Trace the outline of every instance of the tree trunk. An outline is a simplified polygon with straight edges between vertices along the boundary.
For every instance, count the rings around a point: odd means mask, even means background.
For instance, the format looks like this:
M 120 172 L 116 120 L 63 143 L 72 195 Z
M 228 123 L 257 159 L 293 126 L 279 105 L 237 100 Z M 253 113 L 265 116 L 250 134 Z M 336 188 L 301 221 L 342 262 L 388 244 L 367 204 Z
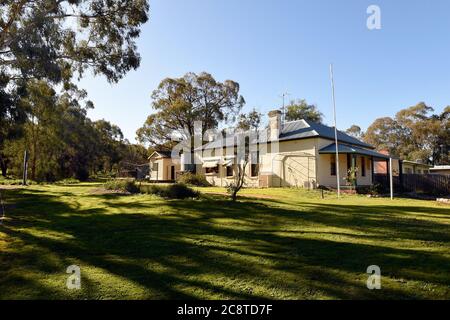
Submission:
M 8 161 L 3 159 L 4 158 L 0 156 L 0 163 L 1 175 L 4 177 L 8 176 L 7 175 L 7 169 Z

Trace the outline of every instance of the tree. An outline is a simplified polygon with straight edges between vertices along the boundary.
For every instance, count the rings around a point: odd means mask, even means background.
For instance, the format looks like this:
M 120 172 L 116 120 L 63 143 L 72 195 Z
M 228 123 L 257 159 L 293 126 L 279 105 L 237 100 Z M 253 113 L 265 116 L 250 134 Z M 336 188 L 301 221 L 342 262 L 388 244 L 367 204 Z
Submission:
M 168 78 L 163 80 L 152 94 L 152 108 L 156 111 L 148 117 L 142 128 L 137 130 L 137 138 L 142 143 L 148 143 L 153 146 L 161 146 L 170 147 L 172 138 L 176 137 L 190 142 L 191 157 L 194 149 L 193 138 L 197 135 L 203 137 L 207 130 L 214 129 L 222 122 L 233 119 L 246 102 L 239 93 L 239 84 L 231 80 L 220 82 L 216 81 L 210 74 L 204 72 L 199 74 L 189 73 L 180 78 Z M 195 121 L 201 122 L 199 130 L 195 131 Z
M 114 164 L 118 164 L 122 158 L 122 151 L 121 149 L 124 143 L 124 137 L 122 132 L 119 127 L 105 120 L 98 120 L 93 123 L 94 128 L 97 132 L 99 139 L 97 143 L 99 147 L 98 150 L 99 154 L 94 168 L 94 172 L 98 171 L 107 171 L 112 172 Z
M 243 131 L 247 131 L 252 129 L 257 130 L 259 129 L 261 123 L 262 117 L 262 113 L 258 112 L 255 107 L 253 110 L 246 114 L 240 114 L 239 117 L 238 123 L 236 127 L 237 130 Z
M 143 0 L 3 0 L 0 6 L 0 68 L 2 75 L 7 77 L 11 80 L 18 78 L 26 79 L 35 78 L 40 79 L 44 78 L 53 83 L 58 83 L 64 80 L 68 80 L 75 71 L 81 75 L 88 68 L 92 69 L 95 74 L 103 74 L 111 81 L 117 81 L 128 71 L 139 66 L 140 58 L 136 48 L 135 39 L 140 35 L 140 26 L 148 20 L 149 4 Z
M 388 117 L 377 119 L 368 129 L 364 136 L 365 141 L 379 149 L 387 149 L 392 155 L 409 160 L 420 160 L 426 163 L 438 164 L 448 162 L 448 152 L 450 143 L 449 138 L 449 114 L 450 108 L 447 107 L 441 115 L 430 114 L 434 109 L 422 102 L 414 106 L 399 111 L 396 115 L 394 119 Z
M 234 136 L 236 147 L 236 152 L 235 165 L 236 171 L 233 178 L 232 182 L 226 185 L 227 192 L 230 193 L 233 202 L 237 200 L 237 193 L 241 190 L 245 183 L 246 169 L 250 160 L 250 137 L 246 135 L 238 135 L 240 134 Z
M 401 147 L 402 140 L 400 136 L 398 123 L 393 119 L 389 117 L 383 117 L 375 120 L 368 128 L 366 132 L 364 137 L 364 141 L 374 146 L 379 150 L 387 150 L 391 155 L 404 158 L 405 154 L 401 154 Z
M 26 119 L 26 110 L 17 107 L 17 103 L 19 92 L 17 92 L 13 95 L 8 94 L 5 89 L 7 80 L 3 77 L 0 76 L 0 168 L 2 176 L 6 177 L 10 161 L 5 153 L 5 145 L 8 140 L 17 139 L 22 135 L 23 125 Z
M 24 111 L 19 108 L 18 102 L 25 92 L 30 80 L 44 80 L 51 86 L 63 83 L 66 91 L 73 87 L 71 80 L 75 75 L 80 79 L 88 68 L 95 74 L 102 74 L 111 82 L 116 82 L 130 70 L 135 69 L 140 65 L 140 59 L 135 42 L 140 33 L 140 26 L 148 20 L 149 4 L 144 0 L 2 0 L 0 4 L 0 148 L 0 163 L 4 170 L 5 162 L 3 147 L 4 141 L 14 136 L 9 129 L 17 133 Z
M 440 123 L 439 127 L 437 129 L 438 133 L 435 138 L 432 142 L 432 157 L 435 161 L 435 164 L 447 165 L 450 164 L 450 106 L 447 106 L 444 110 L 440 115 L 433 115 L 432 118 Z
M 351 136 L 352 136 L 358 139 L 362 139 L 364 134 L 362 130 L 359 126 L 355 125 L 352 125 L 352 126 L 345 131 L 345 132 Z
M 71 177 L 75 177 L 81 180 L 87 179 L 91 165 L 99 154 L 100 139 L 91 121 L 86 116 L 87 110 L 93 104 L 87 100 L 84 108 L 80 103 L 86 99 L 86 91 L 72 89 L 59 95 L 54 91 L 50 84 L 42 80 L 30 80 L 26 88 L 27 93 L 17 102 L 21 109 L 28 110 L 28 117 L 23 126 L 23 136 L 19 139 L 7 140 L 4 150 L 6 156 L 14 168 L 16 174 L 22 171 L 22 157 L 24 148 L 29 151 L 30 159 L 30 178 L 39 181 L 51 181 Z
M 287 109 L 285 117 L 286 121 L 292 121 L 304 119 L 308 121 L 316 122 L 321 124 L 323 120 L 323 114 L 318 110 L 316 105 L 311 105 L 307 103 L 305 99 L 299 99 L 297 100 L 293 100 L 287 105 Z

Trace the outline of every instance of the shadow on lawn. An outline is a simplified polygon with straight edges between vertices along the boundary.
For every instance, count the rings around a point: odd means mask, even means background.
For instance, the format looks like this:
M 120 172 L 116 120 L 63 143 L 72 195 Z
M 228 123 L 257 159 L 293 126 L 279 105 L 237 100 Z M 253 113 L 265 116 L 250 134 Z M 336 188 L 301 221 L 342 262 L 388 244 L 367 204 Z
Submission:
M 380 206 L 342 206 L 302 202 L 302 211 L 274 208 L 272 200 L 262 202 L 248 201 L 232 203 L 219 197 L 202 200 L 119 203 L 120 197 L 95 196 L 103 205 L 116 210 L 122 208 L 126 212 L 167 207 L 161 214 L 131 213 L 106 214 L 105 206 L 85 210 L 62 201 L 57 195 L 51 196 L 26 190 L 9 192 L 10 197 L 21 201 L 11 221 L 0 228 L 13 241 L 24 242 L 21 250 L 0 254 L 0 262 L 10 275 L 0 280 L 0 287 L 6 288 L 30 290 L 30 298 L 101 298 L 105 293 L 96 279 L 83 278 L 83 289 L 78 297 L 63 289 L 56 292 L 35 279 L 37 272 L 63 273 L 68 265 L 74 264 L 93 266 L 145 288 L 145 293 L 140 298 L 158 299 L 195 298 L 211 296 L 238 299 L 265 298 L 280 296 L 287 298 L 311 298 L 325 296 L 344 299 L 387 298 L 422 298 L 424 293 L 404 289 L 399 286 L 384 286 L 382 291 L 371 291 L 366 288 L 366 267 L 373 264 L 381 266 L 383 274 L 400 281 L 409 280 L 421 281 L 440 286 L 450 286 L 450 261 L 447 257 L 431 252 L 401 249 L 341 240 L 339 236 L 368 240 L 408 239 L 449 242 L 448 225 L 428 221 L 399 218 L 402 207 Z M 318 235 L 313 239 L 304 235 L 316 232 L 292 230 L 291 226 L 323 225 L 360 231 L 358 235 L 342 232 L 317 231 Z M 418 207 L 408 207 L 407 210 L 425 214 L 444 214 L 445 209 Z M 27 228 L 32 228 L 50 235 L 54 233 L 67 236 L 62 239 L 29 233 Z M 1 290 L 0 298 L 11 297 L 14 293 Z M 126 293 L 122 296 L 108 295 L 118 298 L 128 298 Z M 331 240 L 325 237 L 331 235 L 338 238 Z M 14 272 L 15 267 L 23 273 Z

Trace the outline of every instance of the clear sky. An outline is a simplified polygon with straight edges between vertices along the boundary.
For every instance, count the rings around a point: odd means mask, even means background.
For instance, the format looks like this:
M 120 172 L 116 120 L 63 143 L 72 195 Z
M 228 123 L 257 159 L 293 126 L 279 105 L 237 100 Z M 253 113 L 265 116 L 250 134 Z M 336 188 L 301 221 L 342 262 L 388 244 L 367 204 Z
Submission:
M 450 102 L 450 1 L 446 0 L 370 0 L 327 0 L 270 0 L 151 0 L 150 21 L 144 25 L 138 44 L 142 59 L 141 67 L 136 71 L 131 72 L 117 84 L 111 85 L 102 77 L 87 77 L 80 82 L 87 91 L 96 108 L 88 114 L 94 119 L 105 119 L 120 126 L 128 140 L 135 141 L 135 133 L 152 111 L 150 94 L 164 77 L 179 77 L 190 71 L 196 72 L 207 71 L 220 81 L 230 79 L 240 83 L 241 93 L 247 102 L 244 111 L 255 107 L 264 113 L 281 106 L 281 93 L 288 92 L 291 98 L 305 98 L 308 102 L 316 104 L 325 116 L 325 123 L 332 124 L 332 110 L 329 71 L 330 62 L 334 63 L 337 107 L 337 124 L 339 129 L 345 129 L 356 123 L 364 129 L 378 117 L 392 116 L 399 110 L 423 101 L 440 111 Z M 381 30 L 367 30 L 367 7 L 372 4 L 378 5 L 381 10 Z

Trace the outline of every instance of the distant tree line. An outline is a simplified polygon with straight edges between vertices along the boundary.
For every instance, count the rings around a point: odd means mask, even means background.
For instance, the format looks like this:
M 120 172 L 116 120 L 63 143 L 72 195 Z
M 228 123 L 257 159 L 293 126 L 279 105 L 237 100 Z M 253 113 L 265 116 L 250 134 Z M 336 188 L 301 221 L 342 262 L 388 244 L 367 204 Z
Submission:
M 140 147 L 131 145 L 124 140 L 119 128 L 105 122 L 93 122 L 86 116 L 87 110 L 93 106 L 86 98 L 86 92 L 78 89 L 72 80 L 81 78 L 88 69 L 96 75 L 104 75 L 109 82 L 117 82 L 129 71 L 139 67 L 140 59 L 135 40 L 140 36 L 140 28 L 148 19 L 149 6 L 146 0 L 57 0 L 5 0 L 0 2 L 0 174 L 19 173 L 25 149 L 29 151 L 31 178 L 49 181 L 67 177 L 74 177 L 84 180 L 92 173 L 99 171 L 113 171 L 127 157 L 136 158 L 136 154 L 145 153 Z M 137 160 L 141 161 L 145 156 L 140 155 Z
M 450 164 L 450 106 L 445 107 L 442 113 L 436 114 L 433 108 L 422 102 L 414 106 L 399 111 L 394 118 L 386 117 L 376 119 L 368 128 L 365 133 L 359 126 L 354 125 L 347 129 L 347 133 L 361 139 L 374 146 L 379 150 L 386 150 L 392 155 L 404 160 L 419 160 L 425 163 L 436 165 L 441 165 Z

